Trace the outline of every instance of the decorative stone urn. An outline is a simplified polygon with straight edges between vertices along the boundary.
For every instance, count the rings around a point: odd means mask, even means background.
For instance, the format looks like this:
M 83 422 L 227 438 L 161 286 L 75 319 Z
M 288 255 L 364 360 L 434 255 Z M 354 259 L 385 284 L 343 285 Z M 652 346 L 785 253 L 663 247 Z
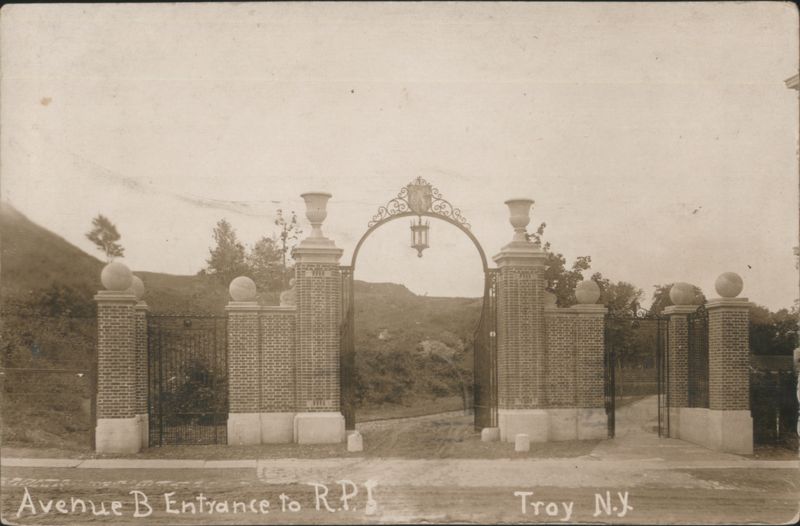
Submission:
M 229 288 L 230 295 L 233 300 L 239 302 L 250 302 L 255 300 L 257 289 L 255 283 L 251 278 L 244 276 L 239 276 L 231 281 Z
M 291 278 L 289 282 L 289 289 L 283 291 L 280 295 L 280 306 L 291 307 L 295 307 L 297 298 L 296 293 L 295 282 L 296 282 L 295 278 Z
M 601 293 L 600 289 L 596 282 L 592 280 L 585 280 L 576 284 L 575 293 L 578 303 L 583 304 L 595 304 L 600 297 Z
M 111 262 L 104 267 L 101 272 L 101 281 L 103 285 L 107 290 L 117 292 L 127 292 L 132 285 L 133 281 L 133 276 L 129 268 L 121 262 Z
M 510 215 L 510 222 L 514 229 L 515 233 L 512 242 L 527 242 L 526 228 L 530 221 L 530 210 L 535 201 L 525 198 L 511 199 L 504 202 L 509 207 Z
M 693 305 L 695 301 L 695 291 L 693 285 L 683 282 L 676 282 L 671 288 L 669 294 L 670 299 L 674 305 Z
M 326 209 L 328 200 L 332 197 L 332 194 L 323 192 L 308 192 L 300 195 L 305 200 L 306 208 L 306 216 L 312 227 L 312 231 L 309 237 L 318 239 L 324 237 L 321 227 L 328 214 Z
M 720 297 L 725 298 L 734 298 L 740 294 L 743 289 L 743 280 L 739 275 L 733 272 L 725 272 L 718 277 L 715 282 L 715 288 Z

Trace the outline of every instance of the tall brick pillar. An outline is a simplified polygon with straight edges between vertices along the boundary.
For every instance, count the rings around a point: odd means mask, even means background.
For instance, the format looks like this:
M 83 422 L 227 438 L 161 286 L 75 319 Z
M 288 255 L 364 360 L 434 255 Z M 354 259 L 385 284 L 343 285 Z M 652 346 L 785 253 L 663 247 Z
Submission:
M 709 341 L 709 380 L 708 447 L 717 450 L 741 454 L 753 454 L 753 426 L 750 408 L 749 361 L 749 312 L 750 304 L 746 298 L 736 298 L 743 288 L 742 280 L 738 275 L 729 272 L 721 275 L 716 282 L 716 289 L 721 297 L 707 302 Z
M 260 401 L 262 380 L 269 381 L 261 378 L 259 339 L 259 315 L 260 307 L 256 301 L 256 285 L 249 277 L 240 276 L 231 281 L 229 291 L 232 299 L 224 309 L 227 313 L 228 391 L 229 412 L 227 422 L 227 439 L 229 445 L 248 445 L 261 443 Z
M 702 410 L 688 411 L 688 363 L 689 333 L 688 316 L 697 310 L 697 305 L 692 305 L 695 293 L 692 285 L 685 283 L 675 283 L 670 290 L 669 294 L 673 305 L 665 308 L 664 313 L 669 319 L 667 349 L 667 396 L 669 416 L 669 436 L 675 438 L 682 438 L 681 423 L 681 417 L 684 417 L 686 428 L 682 434 L 691 433 L 700 427 L 696 421 L 699 415 L 704 415 Z
M 294 249 L 296 289 L 296 354 L 295 371 L 296 415 L 294 419 L 294 431 L 295 443 L 336 443 L 345 441 L 345 424 L 340 405 L 340 389 L 339 364 L 342 278 L 338 263 L 343 251 L 336 247 L 333 241 L 322 236 L 321 225 L 327 215 L 326 206 L 331 195 L 326 193 L 307 193 L 302 195 L 306 203 L 306 215 L 312 226 L 312 233 Z
M 608 437 L 608 419 L 605 409 L 604 387 L 605 379 L 605 316 L 607 309 L 604 305 L 595 303 L 600 299 L 600 288 L 593 280 L 579 282 L 576 288 L 576 296 L 579 303 L 570 308 L 576 313 L 575 325 L 577 388 L 576 398 L 577 406 L 576 423 L 578 439 L 603 439 Z
M 546 441 L 548 437 L 548 415 L 546 409 L 545 383 L 546 361 L 545 351 L 544 282 L 545 253 L 540 246 L 526 239 L 525 228 L 530 220 L 529 214 L 533 201 L 527 198 L 505 201 L 511 212 L 511 222 L 516 232 L 512 242 L 504 246 L 494 258 L 499 270 L 497 282 L 498 292 L 497 318 L 498 328 L 497 357 L 498 385 L 498 420 L 501 440 L 514 442 L 517 433 L 527 433 L 532 441 Z
M 148 347 L 147 314 L 150 308 L 142 299 L 144 292 L 144 286 L 140 278 L 134 276 L 132 290 L 137 299 L 137 303 L 134 307 L 135 325 L 135 359 L 136 381 L 136 393 L 135 412 L 140 421 L 141 443 L 142 448 L 149 446 L 148 382 L 149 378 L 148 361 Z
M 129 269 L 121 263 L 114 262 L 107 265 L 102 271 L 101 280 L 106 290 L 99 292 L 94 298 L 98 303 L 97 380 L 97 402 L 96 407 L 97 419 L 95 431 L 95 448 L 98 453 L 134 453 L 140 451 L 142 444 L 141 419 L 137 415 L 137 391 L 136 296 L 130 288 L 134 279 Z

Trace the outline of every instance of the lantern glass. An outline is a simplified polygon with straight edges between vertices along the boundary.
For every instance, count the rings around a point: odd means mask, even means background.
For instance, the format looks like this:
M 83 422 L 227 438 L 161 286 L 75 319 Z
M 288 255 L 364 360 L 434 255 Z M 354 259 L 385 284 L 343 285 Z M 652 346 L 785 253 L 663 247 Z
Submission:
M 418 251 L 418 257 L 422 257 L 423 250 L 429 247 L 428 243 L 429 235 L 429 222 L 427 221 L 423 222 L 420 216 L 415 223 L 412 219 L 411 228 L 412 242 L 411 247 Z

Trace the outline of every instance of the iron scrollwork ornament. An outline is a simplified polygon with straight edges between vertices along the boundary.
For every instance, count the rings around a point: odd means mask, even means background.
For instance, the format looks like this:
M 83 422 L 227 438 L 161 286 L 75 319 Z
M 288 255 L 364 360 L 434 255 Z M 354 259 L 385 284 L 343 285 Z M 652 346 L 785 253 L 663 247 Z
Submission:
M 369 229 L 382 221 L 396 215 L 405 214 L 429 215 L 442 217 L 458 223 L 467 229 L 472 228 L 459 208 L 454 207 L 450 202 L 443 198 L 438 189 L 433 186 L 421 177 L 417 177 L 414 181 L 402 188 L 395 198 L 391 199 L 386 205 L 381 206 L 368 224 Z

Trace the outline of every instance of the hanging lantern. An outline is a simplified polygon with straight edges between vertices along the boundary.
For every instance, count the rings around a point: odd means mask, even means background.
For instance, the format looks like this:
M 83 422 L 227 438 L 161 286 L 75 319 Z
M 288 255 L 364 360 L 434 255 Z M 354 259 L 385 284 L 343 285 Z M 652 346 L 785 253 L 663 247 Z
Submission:
M 416 224 L 413 219 L 411 224 L 412 242 L 411 247 L 417 250 L 418 254 L 418 257 L 422 257 L 422 253 L 424 249 L 428 248 L 429 222 L 426 220 L 423 224 L 421 217 L 418 217 Z

